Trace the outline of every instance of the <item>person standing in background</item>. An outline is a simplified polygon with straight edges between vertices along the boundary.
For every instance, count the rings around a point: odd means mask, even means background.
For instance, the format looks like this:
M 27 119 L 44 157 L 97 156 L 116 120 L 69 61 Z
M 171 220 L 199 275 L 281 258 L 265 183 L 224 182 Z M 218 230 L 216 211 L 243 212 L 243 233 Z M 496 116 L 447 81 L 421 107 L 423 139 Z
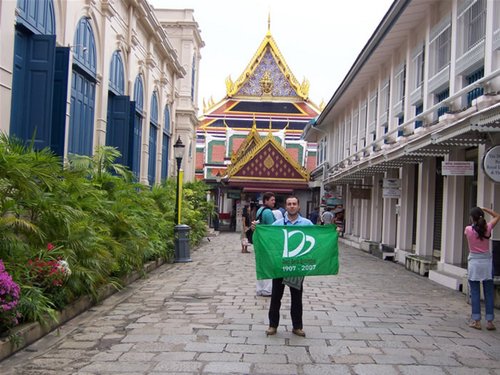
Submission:
M 471 225 L 465 227 L 464 234 L 467 240 L 469 248 L 468 265 L 468 278 L 470 290 L 471 306 L 472 313 L 469 326 L 475 329 L 481 330 L 481 315 L 480 284 L 482 281 L 483 286 L 485 305 L 485 318 L 487 322 L 486 327 L 487 330 L 495 330 L 496 328 L 493 322 L 494 318 L 494 295 L 493 272 L 493 259 L 489 240 L 493 229 L 500 219 L 500 215 L 494 211 L 486 208 L 473 207 L 470 212 L 470 217 Z M 484 217 L 486 212 L 493 217 L 488 223 Z
M 274 193 L 270 192 L 266 192 L 263 196 L 263 204 L 257 211 L 256 216 L 256 220 L 252 224 L 253 227 L 260 224 L 265 224 L 269 225 L 274 223 L 275 219 L 274 215 L 272 211 L 275 205 L 275 197 Z M 256 280 L 256 296 L 271 296 L 272 290 L 272 279 L 266 279 L 264 280 Z
M 244 253 L 249 253 L 248 248 L 249 242 L 247 236 L 247 230 L 249 230 L 251 225 L 249 207 L 247 204 L 243 209 L 242 212 L 242 219 L 241 240 L 242 248 L 241 252 Z
M 330 207 L 326 207 L 325 210 L 321 216 L 321 221 L 323 225 L 328 225 L 333 223 L 334 216 L 332 212 Z

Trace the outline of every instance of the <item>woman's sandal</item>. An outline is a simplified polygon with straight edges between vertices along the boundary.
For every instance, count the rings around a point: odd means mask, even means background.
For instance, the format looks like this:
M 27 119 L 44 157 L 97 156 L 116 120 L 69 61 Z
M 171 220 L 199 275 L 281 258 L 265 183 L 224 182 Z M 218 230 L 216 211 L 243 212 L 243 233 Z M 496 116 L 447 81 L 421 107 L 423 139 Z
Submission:
M 472 320 L 471 320 L 469 324 L 469 327 L 476 329 L 481 330 L 481 325 L 480 321 Z
M 491 331 L 496 330 L 496 328 L 492 321 L 488 321 L 486 327 L 486 329 Z

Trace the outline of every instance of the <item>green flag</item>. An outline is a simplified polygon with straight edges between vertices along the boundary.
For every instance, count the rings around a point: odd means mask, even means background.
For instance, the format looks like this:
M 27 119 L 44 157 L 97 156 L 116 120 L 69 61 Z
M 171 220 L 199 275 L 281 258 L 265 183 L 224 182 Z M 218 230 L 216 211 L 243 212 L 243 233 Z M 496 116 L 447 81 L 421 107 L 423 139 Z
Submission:
M 301 226 L 257 225 L 253 237 L 253 242 L 255 251 L 257 280 L 297 276 L 330 275 L 338 274 L 338 234 L 335 225 L 315 226 Z

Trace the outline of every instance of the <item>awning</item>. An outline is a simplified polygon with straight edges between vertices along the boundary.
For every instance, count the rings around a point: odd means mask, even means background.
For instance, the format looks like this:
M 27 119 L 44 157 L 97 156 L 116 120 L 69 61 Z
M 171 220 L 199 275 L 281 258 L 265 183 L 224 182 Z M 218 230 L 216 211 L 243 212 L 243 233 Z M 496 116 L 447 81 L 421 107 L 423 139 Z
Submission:
M 243 192 L 253 192 L 262 193 L 268 191 L 275 193 L 289 193 L 289 194 L 293 193 L 293 189 L 279 188 L 268 187 L 268 188 L 249 187 L 245 187 L 244 189 L 243 187 Z

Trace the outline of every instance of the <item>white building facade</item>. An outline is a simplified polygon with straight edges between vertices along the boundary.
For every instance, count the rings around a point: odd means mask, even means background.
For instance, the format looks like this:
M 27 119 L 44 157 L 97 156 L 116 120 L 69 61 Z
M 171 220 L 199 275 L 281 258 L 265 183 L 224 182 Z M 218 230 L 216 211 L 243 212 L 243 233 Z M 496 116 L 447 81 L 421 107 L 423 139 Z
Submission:
M 197 123 L 195 115 L 185 118 L 185 112 L 196 113 L 198 80 L 192 77 L 199 70 L 200 50 L 204 45 L 192 10 L 183 10 L 179 24 L 189 42 L 189 50 L 180 50 L 161 23 L 163 18 L 170 19 L 169 10 L 157 11 L 145 0 L 11 0 L 0 2 L 0 33 L 2 37 L 2 52 L 0 58 L 0 131 L 29 142 L 33 139 L 35 148 L 49 147 L 58 155 L 65 158 L 70 154 L 92 155 L 97 146 L 106 145 L 117 147 L 123 156 L 117 161 L 130 167 L 139 182 L 149 185 L 158 183 L 175 174 L 172 145 L 179 136 L 185 145 L 194 142 Z M 186 180 L 194 180 L 194 170 L 187 149 L 183 162 Z M 189 84 L 189 96 L 182 88 Z
M 306 129 L 305 140 L 318 142 L 318 168 L 313 173 L 324 194 L 333 192 L 343 200 L 346 218 L 344 240 L 357 247 L 368 248 L 367 244 L 379 247 L 383 252 L 408 267 L 410 258 L 430 267 L 429 278 L 454 289 L 461 289 L 466 274 L 468 250 L 463 231 L 469 220 L 469 209 L 477 205 L 500 211 L 500 186 L 491 170 L 482 167 L 485 155 L 497 158 L 500 140 L 500 2 L 492 0 L 396 0 L 393 4 L 346 76 L 317 120 Z M 500 244 L 500 227 L 493 232 L 494 247 Z

